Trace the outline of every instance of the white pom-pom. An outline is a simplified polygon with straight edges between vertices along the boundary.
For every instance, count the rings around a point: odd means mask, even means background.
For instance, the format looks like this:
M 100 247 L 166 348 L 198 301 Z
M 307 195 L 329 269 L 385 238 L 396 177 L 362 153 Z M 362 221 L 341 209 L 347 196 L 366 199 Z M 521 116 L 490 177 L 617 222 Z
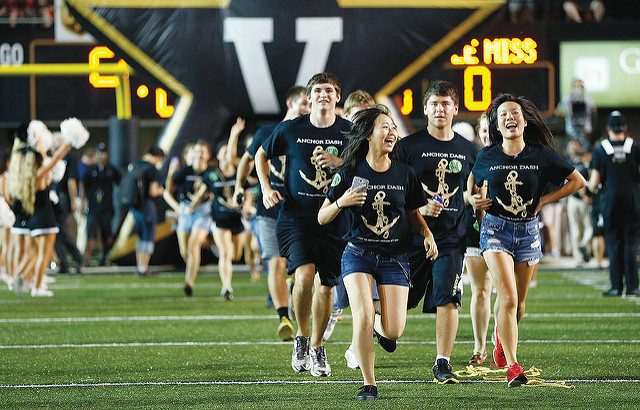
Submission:
M 49 193 L 49 198 L 54 205 L 57 205 L 59 202 L 59 197 L 56 191 L 52 190 L 50 190 Z
M 15 216 L 3 197 L 0 195 L 0 225 L 8 228 L 13 226 L 15 222 Z
M 62 134 L 58 131 L 56 131 L 52 133 L 52 147 L 55 151 L 58 147 L 60 147 L 64 141 L 63 137 L 62 139 Z
M 49 173 L 49 176 L 52 178 L 53 182 L 59 182 L 64 176 L 66 169 L 66 163 L 60 159 L 54 166 Z M 43 166 L 46 167 L 51 163 L 52 159 L 51 157 L 45 157 L 43 161 Z
M 44 123 L 38 120 L 32 120 L 29 124 L 27 130 L 27 143 L 31 148 L 36 149 L 36 144 L 39 142 L 42 148 L 45 152 L 51 148 L 52 144 L 52 135 Z
M 60 127 L 62 138 L 75 148 L 78 149 L 85 145 L 89 138 L 89 132 L 77 118 L 68 118 L 61 123 Z

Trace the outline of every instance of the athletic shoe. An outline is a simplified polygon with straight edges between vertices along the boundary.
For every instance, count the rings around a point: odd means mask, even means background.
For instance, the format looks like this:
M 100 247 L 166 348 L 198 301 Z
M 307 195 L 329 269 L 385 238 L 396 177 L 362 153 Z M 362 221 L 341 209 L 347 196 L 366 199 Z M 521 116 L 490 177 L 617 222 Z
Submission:
M 297 372 L 302 372 L 307 371 L 311 369 L 311 359 L 309 353 L 309 338 L 302 336 L 296 336 L 294 340 L 292 359 L 291 364 L 293 369 Z
M 19 296 L 23 294 L 24 292 L 26 282 L 23 277 L 18 275 L 14 279 L 13 286 L 13 290 L 15 294 Z
M 344 356 L 347 362 L 347 367 L 348 367 L 355 370 L 359 368 L 359 366 L 352 343 L 347 350 L 345 352 Z
M 294 330 L 292 325 L 290 321 L 287 317 L 282 317 L 277 330 L 278 337 L 286 341 L 293 340 L 294 336 Z
M 460 383 L 456 376 L 452 373 L 452 368 L 449 363 L 446 359 L 438 359 L 436 363 L 433 367 L 434 378 L 434 382 L 441 384 L 455 384 Z
M 377 339 L 380 346 L 386 351 L 390 353 L 394 352 L 396 349 L 397 345 L 396 340 L 393 340 L 385 337 L 379 334 L 374 328 L 373 334 Z M 376 315 L 380 315 L 380 312 L 376 311 L 375 312 Z
M 343 310 L 344 309 L 333 309 L 332 311 L 323 336 L 323 340 L 325 341 L 329 339 L 333 332 L 335 328 L 335 326 L 338 320 L 338 316 L 340 316 Z
M 358 389 L 359 391 L 357 395 L 356 396 L 356 400 L 374 400 L 378 398 L 377 387 L 378 386 L 369 385 L 365 385 Z
M 189 297 L 192 296 L 193 291 L 192 286 L 188 285 L 190 284 L 185 284 L 184 289 L 185 294 Z
M 317 349 L 313 348 L 309 348 L 309 354 L 311 358 L 312 363 L 311 370 L 311 375 L 317 377 L 326 377 L 331 375 L 331 368 L 326 356 L 326 351 L 324 346 L 319 346 Z
M 221 290 L 221 296 L 223 296 L 226 301 L 232 301 L 233 299 L 233 290 L 234 289 L 230 288 L 223 287 Z
M 498 336 L 497 324 L 496 324 L 492 338 L 492 340 L 495 346 L 493 352 L 494 362 L 496 367 L 503 368 L 507 366 L 507 362 L 505 354 L 502 346 Z
M 516 361 L 507 369 L 508 387 L 515 387 L 519 386 L 528 382 L 528 380 L 524 372 L 524 368 L 522 368 Z
M 53 292 L 42 287 L 38 288 L 33 288 L 31 291 L 31 296 L 36 297 L 51 297 L 53 296 Z
M 630 297 L 635 297 L 640 296 L 640 292 L 639 289 L 634 289 L 636 290 L 628 291 L 625 294 L 625 296 Z
M 621 296 L 622 294 L 622 292 L 620 290 L 616 289 L 611 289 L 608 291 L 603 293 L 603 296 Z
M 288 316 L 292 321 L 296 321 L 295 310 L 294 312 L 293 302 L 293 298 L 292 294 L 294 285 L 294 282 L 292 278 L 287 278 L 286 282 L 289 291 L 288 304 Z
M 43 283 L 49 284 L 56 283 L 57 279 L 48 275 L 45 274 L 42 279 Z
M 482 353 L 474 353 L 469 360 L 468 363 L 474 365 L 482 365 L 487 358 L 487 354 L 486 350 Z

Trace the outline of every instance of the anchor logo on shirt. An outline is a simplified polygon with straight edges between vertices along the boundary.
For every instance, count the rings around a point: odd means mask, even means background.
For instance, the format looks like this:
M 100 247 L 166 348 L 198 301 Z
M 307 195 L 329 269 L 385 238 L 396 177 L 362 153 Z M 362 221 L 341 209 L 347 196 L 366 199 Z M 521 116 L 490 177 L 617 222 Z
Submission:
M 435 170 L 435 174 L 438 179 L 438 187 L 436 191 L 429 190 L 428 186 L 423 183 L 422 184 L 424 191 L 428 193 L 431 198 L 437 195 L 441 197 L 443 201 L 443 206 L 446 207 L 449 205 L 449 199 L 458 192 L 459 187 L 457 186 L 453 192 L 449 193 L 449 186 L 445 180 L 446 175 L 453 172 L 449 169 L 448 164 L 449 164 L 448 160 L 443 158 L 439 161 L 437 169 Z
M 316 172 L 315 177 L 313 180 L 305 176 L 301 169 L 299 171 L 300 175 L 304 181 L 318 190 L 322 190 L 324 194 L 327 193 L 331 179 L 329 178 L 327 173 L 316 160 L 316 155 L 310 157 L 311 163 L 315 168 Z M 322 149 L 321 145 L 314 148 L 314 152 L 319 149 Z
M 199 191 L 202 184 L 202 180 L 198 179 L 194 181 L 193 186 L 191 191 L 186 194 L 187 198 L 192 202 L 194 201 L 196 195 L 195 193 Z
M 282 181 L 284 181 L 284 176 L 286 168 L 286 155 L 283 155 L 278 157 L 281 163 L 282 164 L 281 169 L 278 173 L 278 171 L 272 163 L 269 165 L 271 173 Z
M 518 176 L 518 171 L 510 171 L 507 177 L 507 182 L 504 183 L 505 187 L 509 192 L 511 196 L 511 205 L 506 206 L 498 196 L 497 200 L 504 209 L 516 215 L 520 212 L 522 217 L 525 217 L 527 213 L 526 208 L 527 206 L 532 204 L 533 200 L 532 199 L 525 203 L 522 197 L 518 195 L 516 189 L 518 185 L 522 185 L 523 183 L 517 180 Z
M 234 208 L 232 200 L 233 194 L 233 190 L 231 186 L 230 185 L 226 185 L 223 189 L 222 194 L 219 198 L 219 202 L 223 207 L 232 209 Z
M 384 215 L 384 205 L 390 205 L 390 203 L 383 200 L 387 196 L 383 190 L 376 193 L 372 206 L 377 214 L 376 224 L 374 225 L 369 224 L 365 217 L 361 215 L 362 220 L 366 227 L 379 236 L 382 235 L 386 240 L 389 236 L 389 230 L 393 227 L 400 217 L 399 214 L 390 224 L 388 217 Z

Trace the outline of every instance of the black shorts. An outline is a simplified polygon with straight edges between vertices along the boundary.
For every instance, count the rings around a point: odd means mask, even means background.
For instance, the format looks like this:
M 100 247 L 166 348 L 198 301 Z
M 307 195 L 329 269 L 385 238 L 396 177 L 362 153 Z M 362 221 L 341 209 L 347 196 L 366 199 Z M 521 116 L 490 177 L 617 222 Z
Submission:
M 112 236 L 112 232 L 111 223 L 113 218 L 113 214 L 109 212 L 105 213 L 93 213 L 89 212 L 87 216 L 87 237 L 91 239 L 97 238 L 97 233 L 98 227 L 100 227 L 101 235 L 102 240 L 105 241 Z
M 223 216 L 219 215 L 220 214 L 216 215 L 217 219 L 214 219 L 215 225 L 216 228 L 230 230 L 233 235 L 237 235 L 241 233 L 245 230 L 244 226 L 242 222 L 242 217 L 239 213 L 237 214 L 227 214 Z
M 596 212 L 592 212 L 591 219 L 592 217 L 592 224 L 593 230 L 592 237 L 604 236 L 604 220 L 602 214 L 603 213 Z
M 315 218 L 290 220 L 285 218 L 279 217 L 276 224 L 276 235 L 281 255 L 287 259 L 287 274 L 293 274 L 296 268 L 308 264 L 314 264 L 319 275 L 322 285 L 332 287 L 338 285 L 338 278 L 341 273 L 341 257 L 346 245 L 345 241 L 331 232 L 325 226 L 320 226 Z
M 434 262 L 426 258 L 426 252 L 423 246 L 419 247 L 414 245 L 409 250 L 410 273 L 413 286 L 409 292 L 408 309 L 415 308 L 424 296 L 423 313 L 435 313 L 437 306 L 442 306 L 452 303 L 459 308 L 461 304 L 461 298 L 462 294 L 460 284 L 462 273 L 464 252 L 457 248 L 442 249 Z

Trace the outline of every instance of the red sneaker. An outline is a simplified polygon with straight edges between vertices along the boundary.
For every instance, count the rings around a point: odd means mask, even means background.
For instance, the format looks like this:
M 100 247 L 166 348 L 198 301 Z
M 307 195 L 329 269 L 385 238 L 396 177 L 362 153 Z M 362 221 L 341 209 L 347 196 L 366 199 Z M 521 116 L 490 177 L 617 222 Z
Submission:
M 507 366 L 507 360 L 498 336 L 497 324 L 496 324 L 493 335 L 492 340 L 495 346 L 493 351 L 493 355 L 495 366 L 503 368 Z
M 524 372 L 524 368 L 520 366 L 517 362 L 514 362 L 507 370 L 508 387 L 515 387 L 519 386 L 528 382 L 528 380 Z

